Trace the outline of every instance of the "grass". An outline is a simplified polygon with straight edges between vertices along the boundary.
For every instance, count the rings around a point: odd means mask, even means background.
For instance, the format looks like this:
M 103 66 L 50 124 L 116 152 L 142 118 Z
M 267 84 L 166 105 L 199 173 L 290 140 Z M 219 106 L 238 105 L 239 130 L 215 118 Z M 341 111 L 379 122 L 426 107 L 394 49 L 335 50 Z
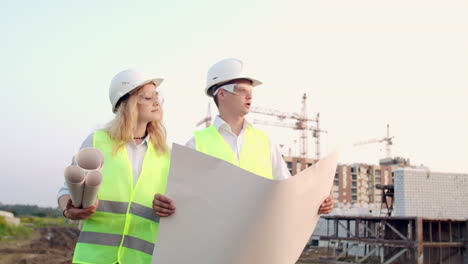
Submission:
M 27 238 L 31 236 L 33 232 L 33 230 L 29 227 L 21 225 L 16 227 L 17 226 L 12 226 L 7 224 L 6 221 L 3 216 L 0 216 L 0 241 L 16 239 L 25 238 Z
M 76 224 L 72 224 L 68 223 L 66 219 L 62 217 L 32 217 L 34 216 L 21 217 L 21 224 L 18 226 L 12 226 L 7 224 L 3 216 L 0 216 L 0 242 L 13 240 L 20 239 L 26 239 L 32 236 L 37 229 L 45 227 L 53 226 L 76 227 Z

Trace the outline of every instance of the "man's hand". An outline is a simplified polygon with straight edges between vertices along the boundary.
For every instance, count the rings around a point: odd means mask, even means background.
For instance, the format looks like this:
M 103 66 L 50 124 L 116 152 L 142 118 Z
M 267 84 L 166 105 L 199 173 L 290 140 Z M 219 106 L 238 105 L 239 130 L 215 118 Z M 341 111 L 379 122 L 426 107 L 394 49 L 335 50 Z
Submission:
M 161 194 L 157 194 L 154 196 L 153 203 L 153 209 L 156 215 L 162 217 L 166 217 L 172 215 L 175 211 L 176 207 L 173 205 L 173 201 L 168 197 Z
M 92 216 L 96 210 L 98 206 L 98 199 L 91 207 L 83 209 L 84 208 L 78 208 L 73 205 L 71 198 L 70 198 L 67 203 L 66 208 L 64 211 L 64 216 L 69 219 L 74 220 L 85 220 Z
M 327 214 L 331 213 L 334 207 L 334 199 L 331 193 L 326 200 L 322 203 L 319 209 L 319 213 L 322 214 Z

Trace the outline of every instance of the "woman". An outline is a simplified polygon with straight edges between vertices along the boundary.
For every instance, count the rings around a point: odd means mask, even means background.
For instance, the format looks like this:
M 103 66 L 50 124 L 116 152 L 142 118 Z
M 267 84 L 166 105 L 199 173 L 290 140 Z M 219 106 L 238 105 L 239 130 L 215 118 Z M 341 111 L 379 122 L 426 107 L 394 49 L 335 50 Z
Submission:
M 112 79 L 109 92 L 112 109 L 116 116 L 109 124 L 106 129 L 94 132 L 83 142 L 82 147 L 96 147 L 104 153 L 103 179 L 98 195 L 98 202 L 89 208 L 77 208 L 73 206 L 66 185 L 59 192 L 59 207 L 63 210 L 63 214 L 66 218 L 76 220 L 83 220 L 82 229 L 75 248 L 73 263 L 150 263 L 157 234 L 159 218 L 154 212 L 152 207 L 155 193 L 165 193 L 169 166 L 169 156 L 166 141 L 166 132 L 162 122 L 162 109 L 159 94 L 156 90 L 163 80 L 158 78 L 148 78 L 138 71 L 132 70 L 126 70 L 119 73 Z

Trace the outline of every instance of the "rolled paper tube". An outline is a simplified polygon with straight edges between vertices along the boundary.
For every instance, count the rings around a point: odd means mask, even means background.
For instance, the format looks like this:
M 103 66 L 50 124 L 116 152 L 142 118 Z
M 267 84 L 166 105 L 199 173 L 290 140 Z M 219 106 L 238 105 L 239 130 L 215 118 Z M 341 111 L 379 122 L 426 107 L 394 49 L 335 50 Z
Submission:
M 73 204 L 76 207 L 80 207 L 80 206 L 82 202 L 84 186 L 85 178 L 86 174 L 84 170 L 83 170 L 79 167 L 75 165 L 69 165 L 65 170 L 64 175 L 65 177 L 65 181 L 68 187 Z
M 98 170 L 92 170 L 87 173 L 87 174 L 84 185 L 83 198 L 83 208 L 88 208 L 94 204 L 97 198 L 98 191 L 102 181 L 102 173 Z
M 87 170 L 99 170 L 102 168 L 104 161 L 104 157 L 103 153 L 99 149 L 92 147 L 87 147 L 89 148 L 84 148 L 82 149 L 76 154 L 75 159 L 77 165 L 81 168 Z

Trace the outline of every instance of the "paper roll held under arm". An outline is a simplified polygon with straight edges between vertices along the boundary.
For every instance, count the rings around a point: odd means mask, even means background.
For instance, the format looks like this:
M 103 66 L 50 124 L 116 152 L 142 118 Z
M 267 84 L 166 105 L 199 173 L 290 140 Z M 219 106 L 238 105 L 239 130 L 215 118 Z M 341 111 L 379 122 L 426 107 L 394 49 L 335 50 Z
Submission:
M 83 196 L 84 185 L 86 174 L 86 172 L 79 167 L 75 165 L 69 165 L 65 170 L 64 174 L 66 183 L 68 187 L 73 204 L 75 207 L 79 207 L 81 205 Z
M 88 170 L 101 170 L 104 163 L 104 156 L 102 152 L 98 149 L 93 147 L 87 147 L 89 148 L 84 148 L 79 151 L 75 156 L 75 160 L 78 166 L 83 169 Z
M 87 173 L 84 185 L 83 198 L 83 208 L 88 208 L 94 204 L 96 200 L 100 185 L 102 181 L 102 173 L 98 170 L 92 170 Z

